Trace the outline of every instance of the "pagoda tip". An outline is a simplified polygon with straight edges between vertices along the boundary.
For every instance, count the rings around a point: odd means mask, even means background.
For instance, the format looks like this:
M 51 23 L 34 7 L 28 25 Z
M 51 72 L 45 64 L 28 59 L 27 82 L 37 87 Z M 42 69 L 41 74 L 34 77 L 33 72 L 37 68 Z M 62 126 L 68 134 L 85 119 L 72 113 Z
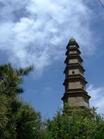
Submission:
M 76 45 L 79 49 L 79 46 L 77 42 L 74 38 L 75 37 L 71 37 L 67 46 L 67 48 L 71 46 L 72 45 Z

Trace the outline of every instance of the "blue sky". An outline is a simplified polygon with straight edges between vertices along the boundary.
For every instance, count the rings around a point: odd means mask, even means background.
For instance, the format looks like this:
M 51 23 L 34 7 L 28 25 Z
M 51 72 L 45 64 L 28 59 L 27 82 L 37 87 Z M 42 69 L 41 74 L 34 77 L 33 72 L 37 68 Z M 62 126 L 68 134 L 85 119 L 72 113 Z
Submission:
M 11 62 L 14 66 L 19 67 L 25 67 L 29 65 L 34 65 L 34 71 L 27 77 L 25 77 L 24 84 L 23 86 L 25 91 L 23 95 L 23 100 L 30 103 L 36 110 L 42 113 L 43 118 L 49 118 L 53 117 L 56 112 L 62 107 L 62 103 L 61 98 L 63 96 L 64 90 L 62 83 L 63 83 L 64 77 L 63 71 L 65 66 L 64 63 L 65 56 L 66 46 L 69 40 L 72 36 L 76 39 L 80 46 L 84 60 L 84 66 L 86 70 L 86 78 L 89 83 L 87 89 L 92 97 L 91 102 L 91 106 L 94 106 L 98 108 L 97 111 L 100 113 L 104 113 L 104 80 L 103 76 L 104 66 L 104 61 L 103 63 L 104 55 L 104 10 L 98 0 L 85 0 L 87 1 L 79 0 L 74 1 L 72 0 L 44 0 L 23 0 L 25 1 L 17 0 L 0 0 L 0 64 Z M 101 2 L 104 3 L 104 0 Z

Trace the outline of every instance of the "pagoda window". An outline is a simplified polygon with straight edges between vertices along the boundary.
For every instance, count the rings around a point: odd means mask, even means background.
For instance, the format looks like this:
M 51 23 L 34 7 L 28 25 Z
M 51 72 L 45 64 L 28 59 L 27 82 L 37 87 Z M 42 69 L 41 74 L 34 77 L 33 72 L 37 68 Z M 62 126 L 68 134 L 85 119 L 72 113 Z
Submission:
M 73 76 L 75 73 L 75 71 L 72 71 Z

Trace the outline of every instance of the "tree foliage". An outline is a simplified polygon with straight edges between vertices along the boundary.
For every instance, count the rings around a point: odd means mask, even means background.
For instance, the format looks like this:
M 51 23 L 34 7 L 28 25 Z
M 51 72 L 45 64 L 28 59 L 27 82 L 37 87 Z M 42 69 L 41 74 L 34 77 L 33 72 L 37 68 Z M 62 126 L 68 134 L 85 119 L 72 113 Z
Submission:
M 57 114 L 53 119 L 54 120 L 48 120 L 47 123 L 46 135 L 46 139 L 103 139 L 104 137 L 104 119 L 102 117 L 98 116 L 92 117 L 86 109 L 82 110 L 80 109 L 78 110 L 73 112 L 73 114 L 69 115 L 68 113 L 66 114 L 61 114 L 59 111 Z M 85 113 L 88 113 L 86 116 Z
M 7 65 L 1 65 L 0 68 L 0 139 L 25 139 L 36 139 L 34 138 L 38 139 L 40 124 L 40 114 L 34 111 L 34 109 L 28 105 L 23 103 L 23 102 L 18 99 L 18 95 L 23 92 L 23 90 L 21 86 L 23 81 L 23 76 L 28 75 L 28 74 L 32 69 L 32 67 L 28 67 L 23 69 L 22 68 L 18 69 L 14 68 L 9 64 L 5 64 Z
M 17 139 L 41 139 L 39 138 L 40 130 L 41 121 L 40 118 L 40 114 L 35 112 L 34 112 L 33 108 L 28 105 L 24 105 L 22 104 L 19 111 L 18 111 L 17 115 L 16 119 L 17 117 L 16 121 L 17 127 L 16 126 Z

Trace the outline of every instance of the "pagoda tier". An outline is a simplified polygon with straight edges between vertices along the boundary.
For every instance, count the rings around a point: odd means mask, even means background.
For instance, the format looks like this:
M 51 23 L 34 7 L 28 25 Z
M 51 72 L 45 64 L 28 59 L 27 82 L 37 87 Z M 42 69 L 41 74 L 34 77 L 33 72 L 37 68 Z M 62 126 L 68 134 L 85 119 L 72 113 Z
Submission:
M 75 53 L 77 52 L 79 54 L 81 54 L 80 50 L 76 47 L 70 47 L 72 48 L 66 47 L 67 48 L 68 48 L 65 54 L 66 55 L 68 55 L 71 50 L 73 55 Z M 73 53 L 73 52 L 74 52 L 74 53 Z
M 63 97 L 62 98 L 62 99 L 65 105 L 66 102 L 67 104 L 68 102 L 69 106 L 74 107 L 85 107 L 89 108 L 89 101 L 90 97 L 86 91 L 86 86 L 87 82 L 84 76 L 85 69 L 83 67 L 83 60 L 81 56 L 81 52 L 80 52 L 78 43 L 74 40 L 76 39 L 70 39 L 70 40 L 66 48 L 67 50 L 65 54 L 66 56 L 66 58 L 64 62 L 66 65 L 66 67 L 64 71 L 65 77 L 64 83 L 63 84 L 65 88 L 65 92 Z
M 65 69 L 64 72 L 65 73 L 66 73 L 70 70 L 68 69 L 72 70 L 79 69 L 83 74 L 85 71 L 85 70 L 81 64 L 79 63 L 71 63 L 73 64 L 68 64 Z
M 77 60 L 76 64 L 77 63 L 83 62 L 83 60 L 80 55 L 72 54 L 71 54 L 67 56 L 64 63 L 69 64 L 67 63 L 71 64 L 69 63 L 70 61 L 69 60 L 77 59 Z

